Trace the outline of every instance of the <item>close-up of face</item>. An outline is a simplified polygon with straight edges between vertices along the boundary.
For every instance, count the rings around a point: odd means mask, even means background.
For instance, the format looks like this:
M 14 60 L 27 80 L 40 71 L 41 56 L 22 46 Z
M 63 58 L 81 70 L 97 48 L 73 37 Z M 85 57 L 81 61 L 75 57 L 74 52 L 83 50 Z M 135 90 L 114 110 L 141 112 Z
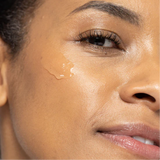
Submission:
M 26 18 L 27 23 L 23 28 L 27 28 L 27 34 L 24 35 L 25 41 L 18 54 L 12 59 L 8 52 L 9 45 L 3 39 L 0 39 L 0 132 L 2 159 L 158 159 L 160 158 L 159 138 L 160 138 L 159 114 L 160 98 L 160 84 L 159 80 L 160 74 L 159 70 L 160 66 L 159 51 L 159 0 L 99 0 L 95 1 L 83 0 L 42 0 L 32 15 Z

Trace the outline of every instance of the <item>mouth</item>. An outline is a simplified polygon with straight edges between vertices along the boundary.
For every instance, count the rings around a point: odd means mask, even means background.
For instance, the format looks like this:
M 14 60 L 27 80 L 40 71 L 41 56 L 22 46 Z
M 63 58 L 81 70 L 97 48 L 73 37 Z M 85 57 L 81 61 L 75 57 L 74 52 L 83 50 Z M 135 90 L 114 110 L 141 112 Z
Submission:
M 101 128 L 97 130 L 97 133 L 101 135 L 102 137 L 121 147 L 131 151 L 133 153 L 148 159 L 159 159 L 160 157 L 160 145 L 159 141 L 160 135 L 160 131 L 157 129 L 153 129 L 147 126 L 140 124 L 129 124 L 125 125 L 122 125 L 110 128 Z

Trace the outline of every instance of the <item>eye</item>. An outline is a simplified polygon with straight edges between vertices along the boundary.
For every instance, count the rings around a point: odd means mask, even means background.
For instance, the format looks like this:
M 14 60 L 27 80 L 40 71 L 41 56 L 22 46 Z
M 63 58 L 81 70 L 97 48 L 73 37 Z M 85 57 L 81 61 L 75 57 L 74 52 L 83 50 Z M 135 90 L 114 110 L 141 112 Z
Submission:
M 81 46 L 83 46 L 84 50 L 86 50 L 88 52 L 95 53 L 104 56 L 110 56 L 121 55 L 119 54 L 120 52 L 118 51 L 124 51 L 124 47 L 123 47 L 121 39 L 117 34 L 110 31 L 98 29 L 92 29 L 79 34 L 77 39 L 76 41 L 80 42 Z
M 116 46 L 115 42 L 104 37 L 92 37 L 94 36 L 88 38 L 82 39 L 82 41 L 86 41 L 87 42 L 94 45 L 106 47 L 110 48 L 114 48 L 112 47 L 116 48 Z

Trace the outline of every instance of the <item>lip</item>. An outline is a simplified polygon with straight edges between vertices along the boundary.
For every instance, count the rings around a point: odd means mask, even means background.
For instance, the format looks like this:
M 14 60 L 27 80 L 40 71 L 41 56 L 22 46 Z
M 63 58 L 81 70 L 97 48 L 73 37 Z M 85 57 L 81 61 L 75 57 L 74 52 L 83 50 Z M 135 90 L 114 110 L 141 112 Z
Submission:
M 142 156 L 148 159 L 159 159 L 160 157 L 160 151 L 159 142 L 160 134 L 160 130 L 152 128 L 143 124 L 127 124 L 123 125 L 120 125 L 108 128 L 103 127 L 98 129 L 98 131 L 97 132 L 102 135 L 105 139 L 109 140 L 115 144 L 121 147 L 129 150 L 140 156 Z M 131 137 L 134 136 L 139 136 L 153 141 L 157 144 L 155 145 L 151 145 L 145 144 L 136 140 Z M 159 146 L 156 146 L 157 145 Z

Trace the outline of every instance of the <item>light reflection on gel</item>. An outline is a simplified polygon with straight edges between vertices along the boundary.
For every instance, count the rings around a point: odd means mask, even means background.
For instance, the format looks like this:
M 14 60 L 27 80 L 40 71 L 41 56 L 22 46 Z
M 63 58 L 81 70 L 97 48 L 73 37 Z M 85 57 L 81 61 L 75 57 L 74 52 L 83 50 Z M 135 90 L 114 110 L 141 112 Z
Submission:
M 62 53 L 58 53 L 54 54 L 56 53 L 53 54 L 48 56 L 44 56 L 43 58 L 43 55 L 41 61 L 43 65 L 43 66 L 50 74 L 54 75 L 56 79 L 60 80 L 61 79 L 66 79 L 71 78 L 74 74 L 72 72 L 74 65 L 68 60 L 66 58 Z

